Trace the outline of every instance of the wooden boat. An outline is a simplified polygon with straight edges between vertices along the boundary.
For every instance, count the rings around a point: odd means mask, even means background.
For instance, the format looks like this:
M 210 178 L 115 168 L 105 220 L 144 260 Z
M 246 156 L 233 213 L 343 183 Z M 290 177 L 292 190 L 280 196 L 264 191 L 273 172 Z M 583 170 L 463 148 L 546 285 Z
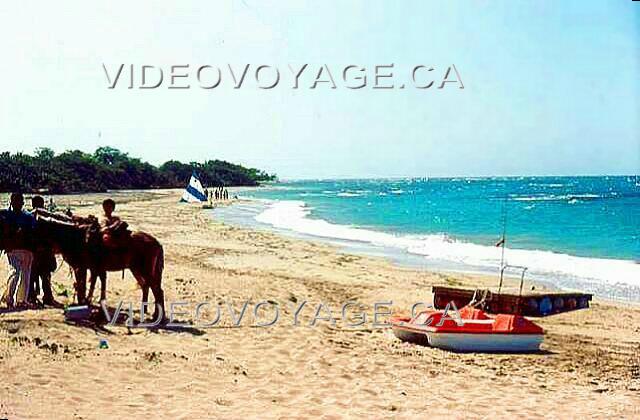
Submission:
M 434 308 L 439 309 L 445 309 L 448 305 L 455 304 L 457 309 L 473 303 L 473 307 L 480 308 L 492 314 L 508 314 L 532 317 L 541 317 L 576 310 L 588 308 L 592 299 L 592 294 L 576 292 L 523 293 L 524 278 L 529 267 L 507 264 L 505 258 L 506 240 L 506 197 L 503 206 L 503 231 L 501 239 L 495 245 L 502 248 L 499 279 L 499 285 L 497 290 L 464 289 L 441 286 L 433 286 L 432 290 L 434 294 Z M 502 291 L 505 270 L 520 270 L 520 284 L 518 294 L 505 292 Z
M 542 317 L 582 309 L 588 308 L 592 299 L 592 294 L 573 292 L 556 292 L 524 293 L 506 293 L 501 291 L 467 289 L 439 286 L 433 286 L 432 290 L 434 294 L 434 308 L 439 309 L 444 309 L 453 302 L 457 308 L 461 308 L 469 304 L 479 293 L 485 297 L 481 308 L 489 313 L 516 314 L 531 317 Z
M 456 314 L 451 311 L 445 315 L 445 311 L 423 311 L 412 319 L 407 317 L 395 317 L 391 319 L 392 329 L 396 337 L 403 341 L 459 352 L 533 352 L 538 351 L 543 340 L 544 331 L 541 327 L 519 315 L 501 314 L 492 317 L 479 309 L 468 306 L 458 311 L 459 318 L 454 320 Z

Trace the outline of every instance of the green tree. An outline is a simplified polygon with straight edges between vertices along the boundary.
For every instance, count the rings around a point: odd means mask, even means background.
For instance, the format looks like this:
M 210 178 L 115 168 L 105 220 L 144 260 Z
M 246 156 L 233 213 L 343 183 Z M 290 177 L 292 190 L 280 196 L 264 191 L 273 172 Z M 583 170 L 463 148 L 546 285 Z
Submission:
M 275 176 L 254 168 L 250 168 L 220 160 L 209 160 L 202 163 L 197 162 L 183 163 L 176 160 L 165 162 L 159 168 L 112 147 L 104 146 L 90 154 L 77 150 L 66 151 L 57 156 L 51 148 L 38 148 L 33 156 L 21 153 L 12 154 L 8 152 L 0 152 L 0 191 L 19 191 L 29 192 L 47 190 L 52 193 L 60 193 L 102 191 L 115 189 L 177 188 L 185 186 L 194 170 L 198 173 L 206 186 L 250 186 L 257 185 L 261 182 L 274 180 Z

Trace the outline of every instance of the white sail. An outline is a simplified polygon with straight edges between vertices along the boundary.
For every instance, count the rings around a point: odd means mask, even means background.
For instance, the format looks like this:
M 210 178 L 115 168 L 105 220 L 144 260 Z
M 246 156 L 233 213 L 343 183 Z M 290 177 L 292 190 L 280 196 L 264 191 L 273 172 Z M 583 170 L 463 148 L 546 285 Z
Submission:
M 196 173 L 194 172 L 191 177 L 189 182 L 182 196 L 181 201 L 190 202 L 206 202 L 207 198 L 203 186 Z

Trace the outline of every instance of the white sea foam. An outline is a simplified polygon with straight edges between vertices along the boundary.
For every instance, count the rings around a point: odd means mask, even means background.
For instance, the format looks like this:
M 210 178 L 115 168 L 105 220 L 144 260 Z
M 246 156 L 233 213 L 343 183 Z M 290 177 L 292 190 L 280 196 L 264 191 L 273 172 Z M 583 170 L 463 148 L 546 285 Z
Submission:
M 454 240 L 444 235 L 398 235 L 345 225 L 334 224 L 324 220 L 309 217 L 312 209 L 308 207 L 301 201 L 276 201 L 270 203 L 264 211 L 255 217 L 258 222 L 303 234 L 326 238 L 360 242 L 376 246 L 395 248 L 430 259 L 455 263 L 463 266 L 482 267 L 493 270 L 500 266 L 501 248 Z M 579 257 L 547 251 L 512 249 L 507 248 L 505 252 L 507 264 L 529 267 L 529 274 L 550 279 L 560 278 L 603 285 L 625 285 L 640 287 L 640 264 L 627 260 Z
M 544 183 L 530 183 L 529 186 L 547 188 L 560 188 L 565 186 L 565 184 L 555 183 L 548 184 Z
M 523 196 L 513 196 L 510 198 L 514 201 L 569 201 L 583 199 L 593 199 L 602 198 L 602 196 L 594 194 L 577 194 L 573 195 L 545 195 Z
M 354 192 L 340 192 L 336 194 L 339 197 L 360 197 L 364 195 L 362 193 Z

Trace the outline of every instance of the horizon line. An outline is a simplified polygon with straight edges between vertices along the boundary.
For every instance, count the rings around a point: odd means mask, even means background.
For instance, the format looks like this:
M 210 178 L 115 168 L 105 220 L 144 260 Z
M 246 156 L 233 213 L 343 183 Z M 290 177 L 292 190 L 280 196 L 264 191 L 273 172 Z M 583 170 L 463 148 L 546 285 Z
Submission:
M 608 177 L 622 178 L 627 177 L 640 177 L 640 173 L 636 174 L 589 174 L 567 175 L 494 175 L 472 176 L 380 176 L 362 177 L 358 176 L 354 177 L 306 177 L 298 178 L 292 177 L 280 178 L 276 181 L 263 182 L 262 184 L 296 181 L 344 181 L 348 180 L 352 181 L 359 180 L 404 180 L 455 179 L 469 180 L 478 179 L 495 179 L 540 178 L 585 178 Z
M 88 151 L 89 147 L 81 147 L 65 149 L 62 151 L 56 151 L 54 147 L 46 146 L 34 147 L 32 151 L 18 150 L 13 151 L 9 150 L 0 151 L 0 153 L 21 154 L 33 156 L 36 154 L 38 149 L 49 149 L 53 151 L 56 156 L 66 152 L 78 151 L 89 154 L 93 154 L 97 150 L 102 147 L 110 147 L 124 153 L 131 158 L 139 159 L 156 167 L 160 167 L 165 163 L 172 161 L 177 161 L 184 164 L 201 163 L 212 160 L 225 162 L 255 169 L 270 173 L 276 176 L 278 182 L 301 181 L 362 180 L 396 180 L 419 179 L 476 179 L 499 178 L 511 179 L 516 178 L 551 178 L 572 177 L 576 178 L 599 177 L 636 177 L 640 176 L 640 171 L 636 174 L 623 173 L 573 174 L 550 174 L 540 175 L 536 174 L 490 175 L 438 175 L 432 176 L 396 175 L 390 176 L 378 175 L 323 177 L 306 176 L 300 177 L 292 177 L 288 176 L 280 178 L 275 170 L 262 169 L 262 164 L 242 163 L 238 160 L 220 157 L 216 158 L 206 158 L 202 161 L 194 160 L 185 161 L 174 158 L 161 162 L 159 161 L 155 162 L 145 157 L 137 156 L 133 153 L 118 147 L 108 145 L 96 146 L 93 151 Z

